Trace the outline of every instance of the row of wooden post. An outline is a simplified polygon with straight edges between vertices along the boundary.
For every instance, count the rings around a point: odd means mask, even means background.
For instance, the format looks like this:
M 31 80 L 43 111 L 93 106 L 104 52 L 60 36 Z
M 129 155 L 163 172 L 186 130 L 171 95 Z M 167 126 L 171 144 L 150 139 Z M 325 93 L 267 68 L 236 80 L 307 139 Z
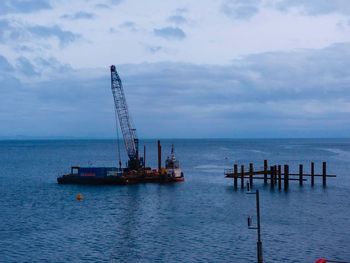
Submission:
M 310 175 L 305 175 L 303 172 L 303 166 L 301 163 L 299 166 L 299 174 L 298 172 L 299 178 L 297 179 L 291 179 L 289 171 L 289 165 L 284 165 L 283 178 L 282 177 L 282 165 L 275 165 L 270 167 L 270 170 L 268 170 L 268 165 L 267 160 L 264 160 L 264 172 L 263 170 L 264 177 L 263 177 L 265 186 L 268 182 L 268 174 L 270 174 L 270 185 L 271 189 L 274 189 L 276 185 L 280 191 L 282 188 L 282 179 L 284 182 L 284 189 L 288 191 L 289 185 L 289 180 L 298 180 L 301 187 L 304 181 L 304 176 L 311 176 L 311 186 L 314 186 L 314 179 L 315 175 L 314 162 L 311 162 L 311 171 Z M 238 165 L 234 163 L 233 179 L 234 177 L 234 188 L 237 189 L 238 187 Z M 253 163 L 249 163 L 249 184 L 252 188 L 253 185 L 254 173 Z M 324 188 L 327 182 L 326 179 L 327 175 L 326 170 L 327 170 L 326 166 L 326 162 L 322 162 L 322 181 Z M 244 186 L 245 172 L 244 165 L 241 165 L 240 182 L 241 187 L 243 190 Z M 296 175 L 295 173 L 291 175 Z

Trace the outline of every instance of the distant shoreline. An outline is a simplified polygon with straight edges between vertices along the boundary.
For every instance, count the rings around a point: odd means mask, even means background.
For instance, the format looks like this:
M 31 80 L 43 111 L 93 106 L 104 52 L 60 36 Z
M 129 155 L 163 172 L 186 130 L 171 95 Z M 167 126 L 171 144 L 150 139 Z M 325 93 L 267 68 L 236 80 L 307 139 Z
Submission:
M 339 140 L 350 139 L 350 137 L 290 137 L 260 138 L 256 137 L 248 138 L 169 138 L 163 137 L 165 138 L 140 138 L 140 140 L 159 140 L 157 139 L 164 140 Z M 19 137 L 21 138 L 15 137 L 0 137 L 0 141 L 69 141 L 74 140 L 81 141 L 94 140 L 98 141 L 99 140 L 103 141 L 110 140 L 117 140 L 116 138 L 112 138 L 108 137 L 105 138 L 101 137 Z M 119 140 L 123 140 L 121 137 Z

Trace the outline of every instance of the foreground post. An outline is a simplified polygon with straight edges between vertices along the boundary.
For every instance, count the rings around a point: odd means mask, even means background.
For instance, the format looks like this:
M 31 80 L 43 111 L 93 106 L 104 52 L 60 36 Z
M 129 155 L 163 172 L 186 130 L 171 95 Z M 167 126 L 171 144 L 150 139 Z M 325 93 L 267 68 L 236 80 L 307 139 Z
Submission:
M 257 231 L 257 262 L 259 263 L 263 263 L 263 256 L 262 245 L 261 236 L 260 217 L 260 207 L 259 190 L 256 190 L 256 192 L 248 192 L 248 194 L 255 194 L 256 196 L 256 203 L 257 221 L 257 227 L 251 226 L 251 218 L 249 215 L 248 220 L 248 228 L 251 229 L 256 229 Z
M 234 164 L 234 189 L 236 190 L 238 186 L 238 168 L 237 164 Z
M 260 224 L 260 205 L 259 194 L 259 190 L 256 190 L 256 200 L 257 218 L 257 229 L 258 233 L 257 250 L 257 255 L 258 263 L 263 263 L 262 245 L 261 239 Z

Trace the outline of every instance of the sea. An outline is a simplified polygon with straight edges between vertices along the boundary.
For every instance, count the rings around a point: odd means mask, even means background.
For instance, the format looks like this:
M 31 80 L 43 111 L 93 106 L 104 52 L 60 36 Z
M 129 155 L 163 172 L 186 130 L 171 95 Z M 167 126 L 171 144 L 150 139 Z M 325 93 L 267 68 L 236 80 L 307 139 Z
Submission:
M 310 161 L 315 162 L 316 173 L 321 173 L 323 160 L 327 162 L 327 173 L 336 174 L 336 178 L 328 178 L 326 189 L 322 185 L 322 177 L 315 178 L 315 186 L 311 187 L 309 177 L 302 187 L 297 181 L 291 181 L 288 191 L 272 189 L 261 180 L 255 180 L 251 192 L 260 191 L 261 234 L 264 262 L 314 262 L 319 258 L 350 262 L 350 139 L 162 139 L 162 162 L 170 152 L 172 143 L 185 176 L 185 182 L 170 184 L 144 184 L 124 186 L 103 186 L 59 185 L 56 180 L 57 176 L 70 172 L 70 166 L 117 166 L 118 160 L 117 140 L 26 140 L 0 141 L 0 262 L 226 262 L 256 262 L 257 231 L 247 227 L 247 217 L 251 216 L 256 225 L 256 204 L 255 195 L 247 194 L 247 190 L 233 188 L 233 179 L 225 178 L 223 170 L 232 168 L 235 163 L 247 166 L 252 162 L 257 169 L 261 168 L 265 159 L 271 164 L 289 164 L 291 173 L 298 172 L 299 164 L 303 164 L 305 173 L 310 171 Z M 140 153 L 146 145 L 146 165 L 157 167 L 157 141 L 140 139 Z M 127 160 L 123 146 L 120 153 L 124 164 Z M 76 196 L 80 193 L 84 200 L 77 201 Z

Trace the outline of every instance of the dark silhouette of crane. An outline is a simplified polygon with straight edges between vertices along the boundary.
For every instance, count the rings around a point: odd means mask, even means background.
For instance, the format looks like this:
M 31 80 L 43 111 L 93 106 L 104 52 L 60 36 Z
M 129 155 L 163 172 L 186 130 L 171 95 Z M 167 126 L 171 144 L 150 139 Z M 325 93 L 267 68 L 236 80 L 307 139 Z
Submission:
M 126 101 L 124 92 L 122 82 L 118 74 L 114 65 L 110 66 L 111 74 L 111 87 L 114 99 L 115 106 L 116 120 L 117 123 L 119 119 L 119 124 L 121 129 L 127 154 L 129 158 L 128 163 L 128 168 L 131 170 L 137 170 L 143 166 L 143 158 L 139 156 L 139 141 L 137 137 L 136 130 L 134 126 L 131 118 L 129 114 L 128 107 Z M 121 167 L 121 162 L 119 159 L 119 164 Z

